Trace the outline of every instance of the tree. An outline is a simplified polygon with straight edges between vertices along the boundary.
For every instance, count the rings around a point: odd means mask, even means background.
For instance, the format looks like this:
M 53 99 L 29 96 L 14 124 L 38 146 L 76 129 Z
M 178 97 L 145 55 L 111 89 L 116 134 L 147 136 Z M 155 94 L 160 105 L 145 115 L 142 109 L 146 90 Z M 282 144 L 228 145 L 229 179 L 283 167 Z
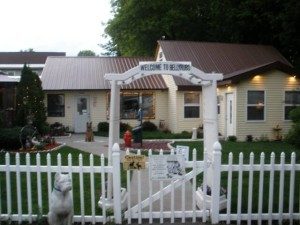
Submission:
M 300 148 L 300 112 L 300 107 L 297 107 L 290 112 L 290 117 L 293 123 L 293 124 L 286 137 L 286 141 L 294 145 L 298 148 Z
M 78 54 L 78 56 L 96 56 L 95 52 L 94 52 L 90 50 L 81 50 Z
M 16 111 L 16 121 L 17 125 L 22 126 L 27 125 L 28 119 L 32 119 L 33 124 L 41 133 L 46 123 L 46 112 L 44 104 L 44 93 L 42 89 L 41 81 L 36 73 L 35 73 L 25 64 L 22 70 L 21 77 L 20 81 L 17 87 L 16 104 L 17 102 Z
M 261 0 L 257 1 L 249 0 L 239 1 L 235 0 L 223 1 L 216 0 L 206 1 L 172 0 L 167 0 L 163 1 L 157 0 L 148 1 L 128 0 L 112 0 L 112 6 L 114 14 L 114 18 L 108 21 L 105 31 L 111 38 L 111 42 L 104 47 L 109 50 L 113 50 L 121 55 L 130 56 L 144 55 L 153 56 L 156 46 L 156 42 L 164 36 L 168 40 L 184 40 L 218 42 L 259 44 L 272 45 L 278 49 L 296 68 L 300 69 L 300 39 L 298 30 L 300 25 L 300 1 L 294 0 Z

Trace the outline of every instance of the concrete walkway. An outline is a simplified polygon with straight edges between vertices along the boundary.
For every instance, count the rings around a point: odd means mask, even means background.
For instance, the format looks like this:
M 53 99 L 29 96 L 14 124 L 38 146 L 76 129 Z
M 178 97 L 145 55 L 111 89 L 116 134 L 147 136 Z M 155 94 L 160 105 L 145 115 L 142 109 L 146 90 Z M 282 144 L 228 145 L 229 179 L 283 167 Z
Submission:
M 57 138 L 57 141 L 64 143 L 69 146 L 87 152 L 97 155 L 103 154 L 106 158 L 108 155 L 108 138 L 104 137 L 94 136 L 94 142 L 85 142 L 85 134 L 73 134 L 69 137 Z M 139 175 L 137 170 L 133 171 L 131 179 L 131 206 L 138 204 L 138 194 L 137 190 L 138 184 L 138 178 L 140 175 L 141 183 L 141 199 L 143 200 L 149 197 L 149 169 L 141 170 Z M 192 185 L 188 180 L 185 185 L 185 206 L 186 210 L 192 210 Z M 182 194 L 182 187 L 180 186 L 174 190 L 174 210 L 181 210 L 182 202 L 181 198 Z M 166 210 L 170 210 L 171 202 L 171 195 L 169 192 L 164 198 L 164 203 L 163 208 Z M 160 182 L 156 181 L 152 182 L 152 192 L 153 194 L 160 190 Z M 159 211 L 160 207 L 160 202 L 159 200 L 153 203 L 153 211 Z M 120 151 L 121 155 L 121 162 L 125 155 L 125 151 Z M 163 181 L 163 187 L 167 186 L 171 181 Z M 148 208 L 143 209 L 147 210 Z

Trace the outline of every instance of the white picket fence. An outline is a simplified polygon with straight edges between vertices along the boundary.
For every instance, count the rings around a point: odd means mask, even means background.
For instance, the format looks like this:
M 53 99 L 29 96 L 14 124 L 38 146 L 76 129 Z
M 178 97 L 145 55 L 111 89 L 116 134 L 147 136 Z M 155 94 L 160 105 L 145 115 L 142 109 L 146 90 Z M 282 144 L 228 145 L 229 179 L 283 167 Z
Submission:
M 236 221 L 238 225 L 243 221 L 247 221 L 247 224 L 251 224 L 256 221 L 260 224 L 264 221 L 268 221 L 269 225 L 273 224 L 274 221 L 278 221 L 278 224 L 282 224 L 283 220 L 288 220 L 290 225 L 291 224 L 296 221 L 300 224 L 300 198 L 295 200 L 295 189 L 300 197 L 300 164 L 296 164 L 296 153 L 291 153 L 290 162 L 285 162 L 285 153 L 280 153 L 280 164 L 275 164 L 275 154 L 271 152 L 270 163 L 265 163 L 265 153 L 260 154 L 260 164 L 254 164 L 254 154 L 251 152 L 249 159 L 249 163 L 246 164 L 243 162 L 244 158 L 243 152 L 239 154 L 239 160 L 238 164 L 233 164 L 233 154 L 230 152 L 227 165 L 221 165 L 221 172 L 227 173 L 227 207 L 226 212 L 221 212 L 218 216 L 218 221 L 226 221 L 226 224 L 231 224 L 231 222 Z M 232 197 L 233 193 L 232 188 L 236 184 L 237 197 L 236 200 L 237 205 L 235 213 L 232 210 Z M 253 202 L 255 194 L 254 189 L 255 180 L 259 180 L 256 189 L 258 192 L 258 202 L 257 209 L 253 211 Z M 233 183 L 233 174 L 236 173 L 238 177 L 237 182 Z M 246 192 L 243 192 L 243 184 L 247 183 L 247 188 Z M 242 206 L 243 200 L 246 200 L 247 206 L 246 208 Z M 278 197 L 275 203 L 274 199 L 276 192 Z M 263 207 L 263 203 L 267 203 L 267 207 Z M 245 172 L 248 177 L 243 179 Z M 279 177 L 279 182 L 274 181 Z M 298 207 L 293 203 L 298 202 Z M 247 196 L 248 197 L 243 198 L 243 194 Z M 276 182 L 279 186 L 274 186 Z
M 100 216 L 96 212 L 96 203 L 101 193 L 106 193 L 105 180 L 106 174 L 113 173 L 113 166 L 105 166 L 104 157 L 102 154 L 100 161 L 100 165 L 94 165 L 94 156 L 91 154 L 89 158 L 89 166 L 83 166 L 83 155 L 79 154 L 77 167 L 73 165 L 72 155 L 68 153 L 68 163 L 66 166 L 62 165 L 61 154 L 57 154 L 56 165 L 52 165 L 51 158 L 51 154 L 47 154 L 47 161 L 46 165 L 41 165 L 41 156 L 38 152 L 36 155 L 36 162 L 32 164 L 30 154 L 26 153 L 26 160 L 25 164 L 20 164 L 20 154 L 18 153 L 12 156 L 6 152 L 5 159 L 5 165 L 0 165 L 1 180 L 5 181 L 5 185 L 6 195 L 2 189 L 0 203 L 0 221 L 16 221 L 19 223 L 26 221 L 31 222 L 47 216 L 50 202 L 49 200 L 52 190 L 53 175 L 57 172 L 68 173 L 73 181 L 76 175 L 78 181 L 73 183 L 73 188 L 71 192 L 74 204 L 74 208 L 80 206 L 80 213 L 74 212 L 73 221 L 82 223 L 89 222 L 93 224 L 97 222 L 105 223 L 112 220 L 113 216 L 107 216 L 105 205 Z M 89 176 L 89 189 L 86 182 L 87 178 L 84 176 Z M 15 157 L 15 162 L 13 165 L 10 157 Z M 90 202 L 86 200 L 88 193 L 90 196 Z M 47 192 L 46 198 L 43 198 L 43 192 Z M 96 179 L 99 183 L 94 183 Z M 37 202 L 32 200 L 37 198 Z M 79 185 L 76 188 L 75 183 Z M 89 207 L 89 213 L 86 212 Z M 98 175 L 97 179 L 94 178 Z M 76 201 L 77 198 L 80 202 Z M 11 190 L 17 190 L 14 192 Z M 75 189 L 77 190 L 75 194 Z
M 168 185 L 163 181 L 148 181 L 148 183 L 141 183 L 142 171 L 137 171 L 137 186 L 131 186 L 131 172 L 127 170 L 127 209 L 124 213 L 124 217 L 129 224 L 134 220 L 141 224 L 145 221 L 152 223 L 157 219 L 161 223 L 168 221 L 172 223 L 179 218 L 183 224 L 186 220 L 206 222 L 210 220 L 214 224 L 224 221 L 228 224 L 236 222 L 238 224 L 245 221 L 249 224 L 256 222 L 260 225 L 264 220 L 271 224 L 275 221 L 280 224 L 287 219 L 291 225 L 295 222 L 300 222 L 300 199 L 294 199 L 295 194 L 300 195 L 300 164 L 296 164 L 296 154 L 292 153 L 290 162 L 286 162 L 284 152 L 280 157 L 280 163 L 275 164 L 275 155 L 271 154 L 270 163 L 266 163 L 264 152 L 260 156 L 260 164 L 254 164 L 254 153 L 250 155 L 249 162 L 244 163 L 244 155 L 240 152 L 238 164 L 233 164 L 233 154 L 229 155 L 228 163 L 221 165 L 221 146 L 217 142 L 214 146 L 213 156 L 204 153 L 204 161 L 196 161 L 196 150 L 193 150 L 193 161 L 186 161 L 185 166 L 189 170 L 182 179 L 172 180 Z M 104 158 L 102 154 L 99 165 L 96 165 L 94 156 L 90 154 L 88 166 L 84 166 L 82 154 L 78 158 L 78 165 L 74 165 L 71 154 L 68 155 L 68 165 L 62 165 L 61 155 L 58 153 L 55 165 L 51 162 L 51 155 L 47 153 L 47 161 L 45 165 L 41 165 L 41 154 L 36 154 L 36 162 L 32 162 L 31 156 L 27 153 L 25 162 L 20 162 L 20 153 L 13 156 L 5 154 L 5 164 L 0 166 L 0 187 L 6 189 L 6 193 L 1 189 L 0 210 L 0 221 L 27 221 L 31 222 L 47 215 L 49 204 L 49 197 L 52 191 L 53 174 L 57 172 L 69 173 L 73 181 L 73 188 L 72 193 L 75 211 L 73 222 L 90 223 L 114 221 L 117 225 L 122 222 L 121 190 L 120 179 L 120 156 L 119 147 L 116 143 L 112 150 L 112 166 L 104 165 Z M 105 206 L 101 211 L 97 205 L 97 202 L 102 193 L 106 193 L 105 181 L 110 173 L 113 177 L 113 203 L 114 211 L 108 217 Z M 207 180 L 207 173 L 212 168 L 213 176 L 211 191 L 211 195 L 203 195 L 203 200 L 200 206 L 196 196 L 197 186 L 202 184 L 204 193 L 208 191 Z M 225 203 L 220 197 L 220 188 L 222 184 L 227 190 L 226 209 L 220 211 L 220 205 Z M 186 195 L 185 184 L 191 182 L 191 192 Z M 132 192 L 136 192 L 139 200 L 134 203 L 131 198 Z M 181 202 L 180 209 L 176 208 L 175 200 L 178 195 Z M 146 194 L 146 198 L 142 197 L 145 185 L 149 185 L 149 190 Z M 191 206 L 186 205 L 187 196 L 191 194 Z M 170 203 L 164 202 L 166 194 L 170 196 Z M 153 188 L 154 182 L 158 182 L 158 191 Z M 46 197 L 42 193 L 47 192 Z M 258 192 L 257 198 L 254 192 Z M 16 159 L 14 164 L 12 158 Z M 223 179 L 227 180 L 225 185 Z M 157 208 L 154 203 L 158 203 Z M 257 205 L 252 204 L 257 201 Z

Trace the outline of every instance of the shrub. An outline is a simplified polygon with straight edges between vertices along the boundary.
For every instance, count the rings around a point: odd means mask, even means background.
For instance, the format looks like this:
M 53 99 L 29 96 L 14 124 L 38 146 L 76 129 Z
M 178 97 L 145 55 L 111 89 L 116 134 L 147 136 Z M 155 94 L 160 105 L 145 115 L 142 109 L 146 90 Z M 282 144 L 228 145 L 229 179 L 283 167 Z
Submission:
M 233 135 L 229 136 L 228 136 L 227 140 L 231 142 L 236 142 L 237 141 L 237 137 Z
M 64 125 L 58 122 L 54 122 L 56 123 L 50 125 L 50 135 L 53 136 L 61 136 L 65 135 L 66 130 L 65 126 L 62 126 Z
M 144 121 L 142 125 L 143 131 L 156 131 L 158 130 L 157 126 L 153 123 L 149 121 L 145 121 L 145 123 Z
M 98 126 L 98 132 L 109 132 L 109 123 L 107 122 L 99 122 L 97 128 Z
M 19 149 L 21 146 L 20 139 L 20 135 L 21 127 L 16 127 L 12 128 L 4 128 L 0 129 L 0 147 L 6 150 L 12 150 Z
M 246 142 L 253 142 L 253 136 L 251 135 L 247 135 L 246 138 Z
M 292 127 L 289 131 L 285 138 L 285 140 L 289 143 L 294 145 L 298 148 L 300 148 L 300 112 L 300 107 L 298 107 L 296 108 L 290 112 L 290 118 L 292 119 L 293 123 Z
M 132 128 L 129 124 L 120 122 L 120 132 L 122 133 L 128 130 L 132 130 Z

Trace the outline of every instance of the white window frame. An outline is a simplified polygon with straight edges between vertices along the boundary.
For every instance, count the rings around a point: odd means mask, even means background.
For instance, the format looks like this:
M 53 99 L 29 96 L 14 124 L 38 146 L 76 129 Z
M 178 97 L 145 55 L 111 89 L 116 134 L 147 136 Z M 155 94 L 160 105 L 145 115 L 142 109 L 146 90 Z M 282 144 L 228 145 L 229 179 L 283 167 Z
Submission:
M 284 101 L 283 112 L 283 117 L 284 121 L 291 121 L 290 119 L 286 119 L 285 116 L 285 108 L 288 106 L 293 106 L 298 107 L 300 106 L 300 102 L 299 104 L 294 104 L 286 103 L 286 92 L 299 92 L 300 94 L 300 90 L 285 90 L 284 93 L 284 98 L 283 103 Z
M 246 103 L 246 121 L 251 123 L 252 122 L 265 122 L 266 120 L 266 91 L 264 90 L 247 90 Z M 264 102 L 262 106 L 264 107 L 263 114 L 263 120 L 248 120 L 248 107 L 258 106 L 258 104 L 248 104 L 248 100 L 249 92 L 264 92 Z
M 184 92 L 183 99 L 184 103 L 183 101 L 184 105 L 183 103 L 184 106 L 183 111 L 183 118 L 186 119 L 196 119 L 201 118 L 200 103 L 200 101 L 201 97 L 199 92 Z M 199 107 L 199 116 L 197 117 L 185 117 L 185 108 L 187 107 Z M 185 95 L 188 94 L 198 94 L 199 100 L 199 102 L 197 103 L 185 103 Z

